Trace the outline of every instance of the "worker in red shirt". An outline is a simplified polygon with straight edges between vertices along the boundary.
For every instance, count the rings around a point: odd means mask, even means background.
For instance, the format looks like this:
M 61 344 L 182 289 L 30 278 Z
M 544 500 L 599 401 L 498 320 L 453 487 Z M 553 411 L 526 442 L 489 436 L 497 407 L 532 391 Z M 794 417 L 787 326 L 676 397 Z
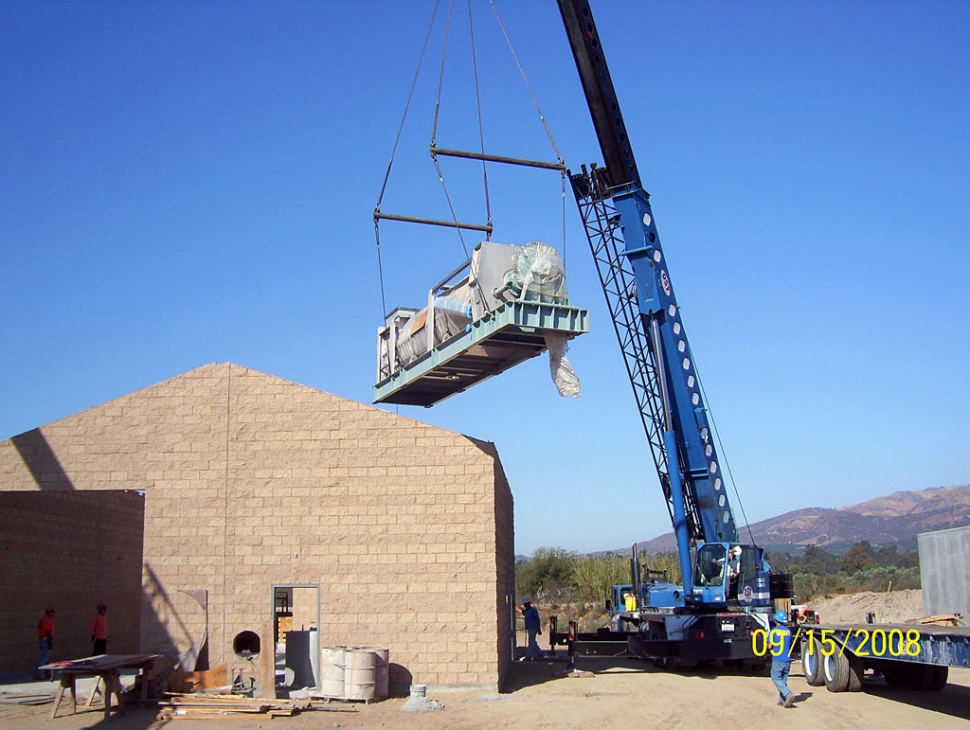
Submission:
M 102 655 L 107 653 L 108 634 L 107 607 L 104 603 L 97 604 L 97 611 L 92 620 L 90 633 L 93 644 L 92 656 Z
M 43 672 L 38 668 L 49 663 L 50 661 L 55 631 L 54 617 L 56 612 L 54 606 L 48 605 L 45 609 L 45 613 L 38 622 L 37 633 L 39 644 L 40 653 L 35 672 L 35 679 L 44 679 Z

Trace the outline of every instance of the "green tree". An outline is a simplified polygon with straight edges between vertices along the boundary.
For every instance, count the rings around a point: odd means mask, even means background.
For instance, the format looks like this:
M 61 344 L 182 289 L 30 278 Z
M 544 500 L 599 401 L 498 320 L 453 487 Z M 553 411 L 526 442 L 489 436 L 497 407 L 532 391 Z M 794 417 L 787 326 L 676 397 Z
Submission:
M 629 559 L 611 553 L 604 556 L 593 556 L 589 555 L 578 558 L 575 563 L 573 578 L 580 599 L 587 602 L 596 602 L 601 601 L 610 596 L 613 585 L 626 583 L 630 581 L 629 568 Z
M 786 573 L 790 571 L 793 565 L 793 557 L 790 552 L 778 553 L 766 549 L 766 559 L 774 572 Z
M 839 570 L 850 575 L 867 569 L 876 565 L 876 553 L 874 549 L 868 541 L 863 540 L 849 548 L 843 555 L 839 561 Z
M 650 554 L 645 551 L 641 551 L 640 556 L 640 560 L 641 566 L 653 570 L 667 570 L 668 582 L 677 584 L 680 583 L 682 578 L 679 557 L 676 551 L 669 551 Z
M 567 598 L 570 591 L 574 586 L 574 568 L 577 558 L 574 552 L 558 548 L 538 548 L 530 559 L 518 563 L 516 567 L 516 589 L 519 597 L 531 596 L 538 600 L 546 598 L 560 600 Z
M 919 557 L 917 551 L 913 551 L 904 553 L 900 553 L 897 545 L 891 545 L 879 548 L 876 552 L 875 557 L 876 564 L 882 566 L 892 566 L 900 568 L 914 568 L 919 566 Z
M 814 544 L 809 544 L 806 548 L 804 557 L 801 562 L 801 566 L 804 572 L 814 574 L 820 576 L 837 573 L 839 568 L 838 558 L 834 555 Z

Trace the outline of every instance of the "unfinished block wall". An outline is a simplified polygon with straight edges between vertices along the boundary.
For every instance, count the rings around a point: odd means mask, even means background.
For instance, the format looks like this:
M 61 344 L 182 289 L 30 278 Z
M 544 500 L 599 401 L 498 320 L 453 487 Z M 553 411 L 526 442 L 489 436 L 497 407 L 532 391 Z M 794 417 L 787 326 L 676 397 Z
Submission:
M 320 586 L 320 645 L 371 645 L 390 649 L 391 685 L 500 685 L 512 657 L 511 604 L 514 581 L 512 497 L 494 446 L 232 364 L 211 364 L 40 429 L 60 472 L 50 479 L 65 489 L 143 489 L 146 493 L 140 649 L 179 655 L 207 637 L 209 665 L 240 663 L 231 650 L 234 637 L 245 630 L 259 633 L 264 647 L 272 646 L 273 585 Z M 9 441 L 0 443 L 0 491 L 35 490 L 46 480 L 41 470 L 26 468 Z
M 56 607 L 53 661 L 91 655 L 90 624 L 100 601 L 109 606 L 109 653 L 137 653 L 140 641 L 140 592 L 144 502 L 142 494 L 128 491 L 93 491 L 89 492 L 33 491 L 29 492 L 0 492 L 0 671 L 0 676 L 18 677 L 33 669 L 39 656 L 36 628 L 47 604 Z M 19 441 L 19 447 L 29 461 L 36 436 L 31 432 Z

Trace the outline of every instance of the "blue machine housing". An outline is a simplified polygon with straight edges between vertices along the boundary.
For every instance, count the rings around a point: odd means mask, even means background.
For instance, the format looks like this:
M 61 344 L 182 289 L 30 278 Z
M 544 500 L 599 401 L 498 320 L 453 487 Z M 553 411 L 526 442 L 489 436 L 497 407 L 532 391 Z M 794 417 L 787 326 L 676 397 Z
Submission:
M 670 583 L 663 583 L 646 586 L 644 586 L 645 604 L 643 604 L 649 608 L 661 610 L 679 608 L 685 605 L 685 598 L 682 586 Z

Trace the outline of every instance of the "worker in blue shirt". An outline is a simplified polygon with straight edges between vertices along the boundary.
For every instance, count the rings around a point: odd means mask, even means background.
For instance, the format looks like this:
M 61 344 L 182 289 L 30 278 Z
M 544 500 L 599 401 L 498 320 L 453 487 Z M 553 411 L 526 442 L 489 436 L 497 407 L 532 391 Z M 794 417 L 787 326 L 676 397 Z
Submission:
M 791 708 L 795 699 L 795 695 L 788 687 L 787 683 L 790 672 L 791 664 L 792 636 L 791 631 L 786 624 L 789 618 L 785 611 L 778 610 L 770 618 L 770 622 L 773 626 L 770 630 L 767 644 L 772 655 L 771 670 L 771 678 L 779 692 L 778 704 L 786 708 Z
M 540 658 L 542 654 L 535 637 L 541 634 L 541 622 L 538 610 L 532 605 L 530 599 L 526 598 L 523 602 L 523 607 L 522 611 L 526 630 L 528 637 L 525 659 L 532 660 Z

